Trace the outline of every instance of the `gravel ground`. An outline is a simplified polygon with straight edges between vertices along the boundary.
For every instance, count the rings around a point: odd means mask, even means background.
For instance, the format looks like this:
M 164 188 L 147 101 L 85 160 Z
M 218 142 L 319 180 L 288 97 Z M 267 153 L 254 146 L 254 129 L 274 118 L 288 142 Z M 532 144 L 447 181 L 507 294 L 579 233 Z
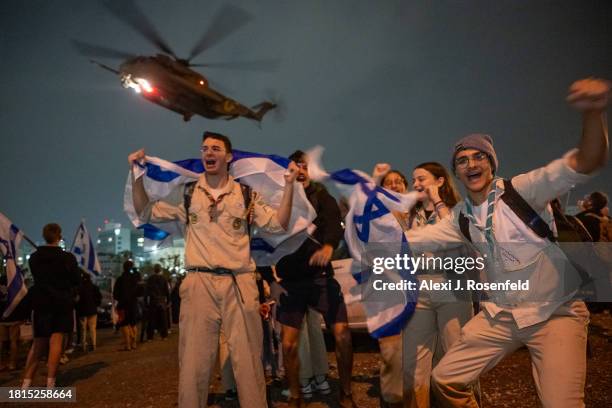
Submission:
M 175 328 L 167 341 L 155 340 L 141 345 L 136 351 L 128 352 L 119 351 L 121 340 L 119 334 L 107 328 L 99 331 L 99 348 L 94 352 L 84 353 L 76 352 L 71 355 L 71 362 L 61 367 L 57 382 L 59 386 L 69 386 L 77 388 L 77 403 L 69 406 L 100 408 L 105 407 L 175 407 L 177 399 L 178 372 L 177 353 L 178 334 Z M 506 358 L 496 367 L 481 379 L 483 398 L 488 408 L 515 407 L 538 407 L 537 397 L 531 376 L 531 369 L 527 349 L 521 349 Z M 586 390 L 586 407 L 606 407 L 612 400 L 612 318 L 608 312 L 592 315 L 589 339 L 592 355 L 589 360 Z M 379 360 L 375 343 L 366 336 L 358 334 L 354 338 L 356 349 L 353 375 L 355 400 L 360 407 L 370 408 L 379 407 L 378 368 Z M 228 408 L 238 407 L 238 403 L 221 401 L 219 381 L 211 385 L 211 407 Z M 282 408 L 287 406 L 280 394 L 282 384 L 271 383 L 269 388 L 273 407 Z M 0 386 L 15 386 L 19 384 L 20 372 L 1 372 L 0 377 Z M 315 397 L 307 403 L 309 408 L 336 407 L 333 397 Z M 330 381 L 335 391 L 338 385 L 334 353 L 328 353 L 331 365 Z M 46 369 L 41 362 L 38 376 L 33 385 L 45 384 Z M 37 403 L 36 407 L 61 407 L 67 404 L 47 404 Z M 5 406 L 17 407 L 29 405 L 12 403 Z

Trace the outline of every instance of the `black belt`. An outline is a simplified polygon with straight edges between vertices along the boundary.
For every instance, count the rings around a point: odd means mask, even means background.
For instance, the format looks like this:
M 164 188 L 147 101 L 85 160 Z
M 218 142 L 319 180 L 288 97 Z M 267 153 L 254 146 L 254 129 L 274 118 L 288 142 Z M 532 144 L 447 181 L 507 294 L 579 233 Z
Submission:
M 236 278 L 236 276 L 232 270 L 225 268 L 218 268 L 196 267 L 193 267 L 186 269 L 188 273 L 189 272 L 209 273 L 222 276 L 223 275 L 229 275 L 231 276 L 237 290 L 242 303 L 245 304 L 244 299 Z
M 219 275 L 233 275 L 233 271 L 229 269 L 225 268 L 218 268 L 196 267 L 191 267 L 186 269 L 189 272 L 194 272 L 211 273 Z

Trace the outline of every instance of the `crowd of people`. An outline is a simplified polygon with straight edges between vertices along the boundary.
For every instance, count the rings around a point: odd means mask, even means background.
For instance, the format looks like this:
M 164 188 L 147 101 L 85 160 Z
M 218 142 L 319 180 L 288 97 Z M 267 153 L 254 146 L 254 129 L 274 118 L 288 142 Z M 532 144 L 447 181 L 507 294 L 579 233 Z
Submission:
M 78 267 L 74 256 L 60 247 L 62 236 L 59 224 L 52 223 L 44 226 L 42 234 L 46 244 L 37 248 L 28 262 L 35 282 L 25 296 L 8 316 L 0 318 L 0 371 L 18 369 L 20 342 L 32 341 L 25 365 L 22 387 L 30 387 L 40 360 L 47 360 L 47 386 L 54 386 L 58 366 L 69 362 L 69 355 L 77 349 L 84 353 L 96 351 L 99 307 L 102 301 L 102 293 L 94 282 L 90 273 Z M 113 325 L 123 335 L 124 345 L 122 350 L 132 350 L 136 349 L 137 325 L 141 328 L 140 343 L 151 341 L 158 332 L 162 340 L 167 338 L 171 324 L 177 323 L 180 306 L 178 295 L 179 280 L 172 284 L 165 278 L 161 264 L 155 264 L 151 275 L 144 282 L 131 261 L 123 263 L 123 274 L 116 280 L 113 290 L 115 303 Z M 5 274 L 0 279 L 2 316 L 8 305 L 6 279 Z M 4 363 L 6 354 L 8 364 Z M 3 346 L 9 344 L 8 350 Z
M 606 81 L 587 79 L 572 84 L 567 102 L 583 115 L 583 132 L 576 149 L 545 166 L 507 180 L 498 178 L 499 160 L 490 135 L 472 134 L 460 139 L 453 148 L 450 173 L 440 163 L 426 162 L 413 170 L 413 188 L 421 193 L 420 203 L 406 214 L 397 214 L 397 221 L 405 230 L 405 237 L 413 251 L 458 256 L 467 250 L 490 256 L 484 272 L 494 282 L 509 270 L 534 282 L 523 295 L 502 292 L 482 302 L 474 316 L 471 302 L 440 298 L 439 293 L 420 293 L 415 312 L 399 337 L 381 339 L 381 384 L 383 397 L 390 406 L 429 406 L 431 394 L 441 406 L 476 407 L 479 403 L 478 378 L 515 349 L 525 345 L 531 353 L 536 389 L 545 407 L 583 406 L 586 369 L 586 338 L 588 311 L 583 301 L 574 297 L 579 287 L 568 287 L 566 271 L 577 271 L 556 243 L 550 202 L 587 180 L 608 161 L 608 140 L 605 113 L 610 88 Z M 231 141 L 224 135 L 205 132 L 200 149 L 205 170 L 189 193 L 189 206 L 149 200 L 141 178 L 133 180 L 134 206 L 143 221 L 160 222 L 178 220 L 186 224 L 186 262 L 188 274 L 180 288 L 181 295 L 179 403 L 182 408 L 206 405 L 208 387 L 221 341 L 227 346 L 241 406 L 266 407 L 263 357 L 263 329 L 258 311 L 268 314 L 268 304 L 259 302 L 254 263 L 248 253 L 249 223 L 273 233 L 287 228 L 294 179 L 301 183 L 317 215 L 315 233 L 293 254 L 281 259 L 276 266 L 274 283 L 281 287 L 275 316 L 279 323 L 284 371 L 289 387 L 289 406 L 303 406 L 303 397 L 323 383 L 324 378 L 300 378 L 300 365 L 310 358 L 299 358 L 300 330 L 307 312 L 318 311 L 335 338 L 340 384 L 338 400 L 342 407 L 356 407 L 351 391 L 352 354 L 345 302 L 329 262 L 341 236 L 339 207 L 322 185 L 309 181 L 307 157 L 299 150 L 291 156 L 281 207 L 274 211 L 260 199 L 245 199 L 244 188 L 227 173 L 232 156 Z M 382 185 L 400 193 L 408 188 L 405 176 L 382 165 Z M 590 199 L 588 204 L 602 228 L 605 213 L 600 201 Z M 451 171 L 468 192 L 461 202 L 450 178 Z M 144 149 L 128 155 L 129 165 L 145 160 Z M 419 279 L 445 280 L 447 276 L 436 271 L 426 271 L 433 276 L 419 275 Z M 233 335 L 240 329 L 244 336 Z
M 485 254 L 489 259 L 483 272 L 490 281 L 497 281 L 508 273 L 533 279 L 526 293 L 502 292 L 475 304 L 454 292 L 420 291 L 411 319 L 395 335 L 379 338 L 381 399 L 389 407 L 429 407 L 433 402 L 442 407 L 480 407 L 479 377 L 519 347 L 526 346 L 532 358 L 534 382 L 543 407 L 584 407 L 588 310 L 583 301 L 575 296 L 577 289 L 567 285 L 567 272 L 575 269 L 558 244 L 554 224 L 562 216 L 584 240 L 611 242 L 607 195 L 595 191 L 581 202 L 582 211 L 572 218 L 549 204 L 575 186 L 586 182 L 607 163 L 609 147 L 605 111 L 608 104 L 609 83 L 589 78 L 572 84 L 567 102 L 582 114 L 583 130 L 576 148 L 545 166 L 506 180 L 498 177 L 500 163 L 491 135 L 471 134 L 461 138 L 453 147 L 449 168 L 431 161 L 414 166 L 410 183 L 401 171 L 381 162 L 375 169 L 373 179 L 386 189 L 402 195 L 411 188 L 419 193 L 416 206 L 394 215 L 412 251 L 445 257 Z M 242 407 L 267 407 L 265 375 L 284 376 L 289 387 L 285 393 L 290 407 L 301 407 L 314 392 L 331 393 L 320 321 L 324 321 L 334 338 L 339 377 L 338 403 L 343 407 L 356 407 L 351 385 L 353 358 L 346 303 L 330 262 L 343 236 L 341 209 L 324 185 L 310 179 L 308 155 L 299 150 L 291 155 L 279 208 L 272 208 L 255 192 L 228 174 L 233 150 L 228 136 L 205 131 L 200 149 L 204 172 L 197 181 L 177 191 L 178 202 L 150 201 L 141 178 L 132 178 L 134 207 L 143 222 L 178 221 L 185 225 L 185 262 L 187 273 L 177 290 L 180 300 L 179 337 L 179 407 L 206 407 L 210 380 L 220 365 L 228 398 L 237 397 Z M 26 364 L 23 386 L 30 386 L 44 343 L 49 345 L 47 386 L 53 386 L 62 350 L 63 334 L 72 331 L 76 292 L 95 299 L 90 280 L 82 279 L 74 257 L 60 250 L 61 228 L 51 223 L 42 231 L 47 244 L 32 254 L 34 341 Z M 140 332 L 151 340 L 156 330 L 163 340 L 168 335 L 169 305 L 175 300 L 158 266 L 145 283 L 128 260 L 113 289 L 125 351 L 136 347 L 138 321 L 143 317 L 137 299 L 146 298 L 146 323 Z M 249 252 L 251 226 L 273 233 L 284 233 L 290 222 L 295 183 L 300 183 L 316 214 L 314 233 L 293 253 L 282 258 L 272 268 L 257 268 Z M 86 348 L 89 329 L 92 348 L 96 348 L 94 302 L 81 302 L 76 309 L 82 325 L 82 346 Z M 452 278 L 446 271 L 429 270 L 417 273 L 416 279 L 443 283 Z M 146 159 L 143 148 L 127 156 L 130 166 Z M 465 189 L 466 195 L 461 200 L 453 175 Z

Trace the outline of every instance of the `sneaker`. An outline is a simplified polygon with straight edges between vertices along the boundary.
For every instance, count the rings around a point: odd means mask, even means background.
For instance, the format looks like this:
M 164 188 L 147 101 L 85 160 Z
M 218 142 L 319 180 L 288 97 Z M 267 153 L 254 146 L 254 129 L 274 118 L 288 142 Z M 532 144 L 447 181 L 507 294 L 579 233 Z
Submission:
M 224 399 L 227 401 L 235 401 L 237 398 L 237 390 L 235 389 L 228 389 L 225 393 Z
M 307 383 L 309 384 L 303 385 L 301 387 L 301 394 L 302 398 L 307 399 L 308 399 L 312 398 L 313 394 L 313 387 L 311 383 Z M 284 389 L 281 393 L 283 397 L 290 399 L 292 398 L 291 393 L 289 389 Z
M 61 355 L 63 356 L 61 357 L 59 363 L 62 365 L 64 365 L 68 363 L 69 362 L 69 358 L 65 355 Z
M 74 351 L 74 347 L 71 347 L 65 350 L 65 354 L 72 354 Z
M 331 388 L 326 378 L 321 382 L 317 382 L 317 380 L 313 379 L 311 383 L 313 388 L 318 392 L 323 395 L 327 395 L 331 393 Z

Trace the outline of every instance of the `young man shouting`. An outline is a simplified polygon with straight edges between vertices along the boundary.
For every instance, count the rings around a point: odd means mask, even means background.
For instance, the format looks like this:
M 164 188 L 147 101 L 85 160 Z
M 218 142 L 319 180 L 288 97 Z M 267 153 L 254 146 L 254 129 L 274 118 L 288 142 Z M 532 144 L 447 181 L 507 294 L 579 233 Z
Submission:
M 406 237 L 413 250 L 438 250 L 472 242 L 482 255 L 487 257 L 486 278 L 490 282 L 529 280 L 529 289 L 522 291 L 497 291 L 489 294 L 489 299 L 481 304 L 482 311 L 463 327 L 461 338 L 450 349 L 432 373 L 434 393 L 443 407 L 478 407 L 471 385 L 481 374 L 491 369 L 505 356 L 525 345 L 530 352 L 534 379 L 540 400 L 545 408 L 583 407 L 586 370 L 586 344 L 588 312 L 583 301 L 573 298 L 581 280 L 577 272 L 558 246 L 547 237 L 543 238 L 532 229 L 502 197 L 512 187 L 539 217 L 540 226 L 551 228 L 553 219 L 547 209 L 551 200 L 567 192 L 576 184 L 585 182 L 607 162 L 609 148 L 605 113 L 610 91 L 609 83 L 596 79 L 584 79 L 574 83 L 569 89 L 568 104 L 583 114 L 583 132 L 577 148 L 545 166 L 511 179 L 511 186 L 496 178 L 498 159 L 489 135 L 475 134 L 466 136 L 455 145 L 452 162 L 455 174 L 467 190 L 467 198 L 453 209 L 453 217 L 417 231 L 407 231 Z
M 244 407 L 267 407 L 265 381 L 261 358 L 263 342 L 263 335 L 259 310 L 258 292 L 255 280 L 255 264 L 250 253 L 249 223 L 253 222 L 258 227 L 270 232 L 284 232 L 289 224 L 296 167 L 291 163 L 285 176 L 285 187 L 278 212 L 271 208 L 255 195 L 245 193 L 243 187 L 229 175 L 229 164 L 232 159 L 232 146 L 228 137 L 207 131 L 202 138 L 201 156 L 205 171 L 198 179 L 191 194 L 185 194 L 185 188 L 176 191 L 178 206 L 162 201 L 150 203 L 141 178 L 133 182 L 134 207 L 142 219 L 157 222 L 179 220 L 187 225 L 185 236 L 185 263 L 188 273 L 180 286 L 181 310 L 179 326 L 179 407 L 186 408 L 206 406 L 210 378 L 216 362 L 221 329 L 227 340 L 237 385 L 240 404 Z M 127 156 L 130 165 L 143 159 L 146 153 L 142 149 Z M 251 197 L 247 206 L 247 194 Z

